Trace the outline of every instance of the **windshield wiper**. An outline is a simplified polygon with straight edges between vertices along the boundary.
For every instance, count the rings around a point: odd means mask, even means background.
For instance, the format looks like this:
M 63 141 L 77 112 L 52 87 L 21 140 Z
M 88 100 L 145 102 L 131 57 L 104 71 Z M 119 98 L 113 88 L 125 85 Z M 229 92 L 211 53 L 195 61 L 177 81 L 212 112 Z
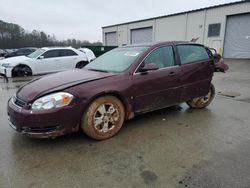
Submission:
M 105 70 L 95 69 L 87 69 L 92 71 L 103 72 L 107 73 L 109 72 Z

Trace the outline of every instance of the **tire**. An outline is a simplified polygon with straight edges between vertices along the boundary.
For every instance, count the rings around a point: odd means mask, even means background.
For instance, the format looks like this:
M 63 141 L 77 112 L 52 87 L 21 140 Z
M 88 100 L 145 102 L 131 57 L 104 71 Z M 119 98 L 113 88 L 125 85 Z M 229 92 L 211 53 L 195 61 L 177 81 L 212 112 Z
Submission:
M 84 114 L 82 120 L 82 124 L 81 126 L 84 132 L 90 137 L 97 140 L 104 140 L 112 137 L 120 130 L 122 126 L 124 121 L 125 113 L 124 107 L 120 100 L 113 96 L 109 95 L 98 98 L 90 104 L 87 110 Z
M 211 103 L 215 96 L 215 88 L 213 84 L 211 83 L 210 87 L 209 92 L 206 96 L 195 98 L 191 100 L 186 102 L 187 103 L 189 107 L 197 109 L 205 108 L 206 107 Z
M 12 72 L 14 77 L 21 77 L 28 76 L 32 76 L 32 72 L 31 68 L 25 65 L 18 65 L 20 66 L 16 66 L 13 70 L 13 72 Z
M 83 62 L 78 62 L 75 67 L 76 68 L 81 69 L 87 65 L 89 63 L 86 61 L 81 61 Z

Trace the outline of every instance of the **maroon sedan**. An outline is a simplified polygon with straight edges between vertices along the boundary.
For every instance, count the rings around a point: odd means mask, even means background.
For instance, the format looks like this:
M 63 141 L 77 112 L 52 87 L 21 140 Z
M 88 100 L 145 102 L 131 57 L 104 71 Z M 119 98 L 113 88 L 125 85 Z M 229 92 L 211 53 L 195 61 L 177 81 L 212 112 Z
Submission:
M 136 45 L 121 47 L 115 49 L 101 56 L 89 64 L 82 70 L 74 70 L 57 73 L 34 80 L 22 86 L 12 98 L 8 102 L 8 112 L 10 125 L 18 132 L 31 136 L 43 138 L 48 137 L 54 137 L 77 131 L 81 129 L 89 136 L 100 141 L 111 137 L 119 131 L 123 124 L 124 120 L 130 119 L 139 114 L 163 108 L 180 103 L 185 102 L 192 108 L 203 108 L 209 105 L 215 95 L 215 90 L 211 82 L 214 72 L 219 71 L 223 72 L 228 69 L 221 57 L 203 45 L 185 42 L 163 42 L 146 45 Z

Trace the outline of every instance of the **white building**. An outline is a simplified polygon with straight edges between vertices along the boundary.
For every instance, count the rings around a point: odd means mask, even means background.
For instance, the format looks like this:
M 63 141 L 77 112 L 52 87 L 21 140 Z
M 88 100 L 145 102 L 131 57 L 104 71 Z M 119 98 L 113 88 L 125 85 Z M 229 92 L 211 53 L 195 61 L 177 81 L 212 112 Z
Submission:
M 173 40 L 190 41 L 192 40 L 214 48 L 226 58 L 250 58 L 250 1 L 239 1 L 241 2 L 236 2 L 204 8 L 185 12 L 147 19 L 103 27 L 102 29 L 103 33 L 103 41 L 104 45 L 111 46 L 144 43 L 155 41 L 164 41 Z

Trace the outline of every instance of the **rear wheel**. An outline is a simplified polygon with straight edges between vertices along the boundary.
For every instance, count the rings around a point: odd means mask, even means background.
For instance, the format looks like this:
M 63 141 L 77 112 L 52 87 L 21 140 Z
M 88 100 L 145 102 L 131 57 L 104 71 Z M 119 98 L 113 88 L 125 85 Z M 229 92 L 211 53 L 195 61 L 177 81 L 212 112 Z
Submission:
M 15 67 L 14 66 L 12 73 L 13 77 L 19 77 L 30 76 L 32 75 L 32 71 L 31 68 L 25 65 L 19 65 Z
M 83 116 L 82 123 L 82 128 L 85 133 L 92 138 L 98 140 L 102 140 L 107 139 L 113 136 L 120 130 L 122 126 L 124 121 L 125 113 L 123 105 L 120 100 L 113 96 L 108 95 L 110 96 L 104 96 L 99 98 L 92 102 L 87 110 Z
M 209 91 L 207 95 L 202 97 L 195 98 L 186 102 L 191 108 L 197 108 L 195 109 L 203 108 L 207 107 L 212 101 L 214 99 L 215 95 L 215 88 L 213 84 L 211 83 Z
M 77 63 L 75 68 L 81 69 L 87 65 L 89 63 L 86 61 L 81 61 L 83 62 L 79 62 Z

